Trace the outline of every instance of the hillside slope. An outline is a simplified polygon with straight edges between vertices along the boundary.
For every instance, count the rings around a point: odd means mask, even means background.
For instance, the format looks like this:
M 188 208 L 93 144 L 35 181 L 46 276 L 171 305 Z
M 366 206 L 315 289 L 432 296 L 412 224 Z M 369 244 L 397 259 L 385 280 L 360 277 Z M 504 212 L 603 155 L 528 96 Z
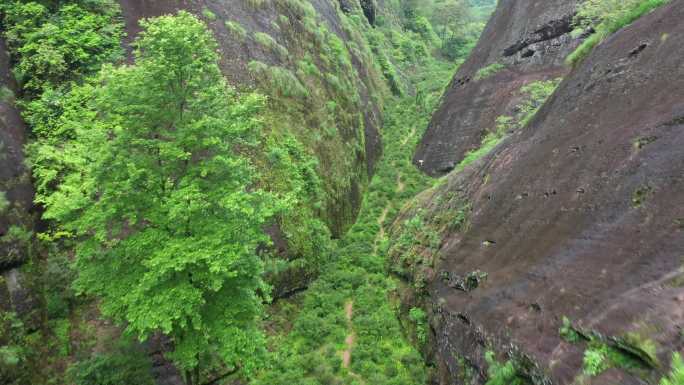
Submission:
M 421 299 L 430 313 L 432 345 L 443 384 L 486 382 L 486 351 L 494 351 L 499 359 L 512 363 L 519 378 L 529 383 L 652 384 L 667 370 L 671 352 L 684 350 L 681 331 L 684 320 L 684 266 L 684 103 L 684 56 L 671 53 L 684 50 L 684 3 L 676 1 L 645 16 L 599 45 L 579 67 L 572 71 L 533 120 L 518 134 L 511 136 L 485 158 L 462 172 L 452 172 L 442 184 L 420 195 L 402 218 L 421 218 L 424 222 L 421 232 L 436 234 L 437 250 L 422 247 L 422 255 L 435 257 L 407 267 L 414 283 L 424 279 L 428 283 Z M 392 242 L 400 242 L 409 222 L 396 223 Z M 601 370 L 587 369 L 587 357 L 601 357 Z M 406 262 L 401 255 L 393 263 L 397 268 Z
M 443 175 L 454 169 L 470 150 L 477 148 L 486 134 L 494 130 L 496 117 L 512 112 L 520 99 L 520 88 L 527 83 L 560 77 L 568 72 L 563 60 L 580 42 L 569 34 L 574 29 L 571 23 L 577 1 L 554 0 L 541 2 L 505 0 L 499 3 L 473 52 L 460 68 L 443 95 L 441 104 L 433 116 L 429 126 L 415 153 L 414 164 L 429 175 Z

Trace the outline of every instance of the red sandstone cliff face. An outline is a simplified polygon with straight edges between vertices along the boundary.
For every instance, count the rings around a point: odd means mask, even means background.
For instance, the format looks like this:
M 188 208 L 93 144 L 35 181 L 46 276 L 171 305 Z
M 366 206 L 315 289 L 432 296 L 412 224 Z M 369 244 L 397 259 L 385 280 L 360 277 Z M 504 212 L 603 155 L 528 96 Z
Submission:
M 26 128 L 17 109 L 14 104 L 14 96 L 17 91 L 16 86 L 11 76 L 9 59 L 5 47 L 4 40 L 0 39 L 0 88 L 2 88 L 2 96 L 0 100 L 0 194 L 4 195 L 10 205 L 0 215 L 0 237 L 5 236 L 11 226 L 24 226 L 30 222 L 30 211 L 32 207 L 33 192 L 29 173 L 24 163 L 23 147 L 26 139 Z M 25 257 L 25 253 L 4 244 L 0 256 L 0 270 L 20 264 Z
M 472 54 L 459 69 L 446 91 L 442 101 L 415 153 L 414 162 L 421 170 L 432 176 L 444 175 L 455 168 L 469 150 L 478 148 L 484 136 L 495 128 L 495 121 L 498 116 L 510 113 L 519 101 L 519 91 L 522 86 L 533 81 L 553 79 L 564 75 L 569 71 L 564 65 L 564 58 L 578 45 L 579 39 L 571 38 L 572 20 L 577 2 L 564 0 L 532 1 L 501 0 Z M 482 79 L 478 71 L 497 64 L 501 69 Z
M 17 92 L 16 85 L 11 75 L 9 57 L 6 51 L 4 40 L 0 39 L 0 193 L 0 241 L 0 311 L 14 311 L 23 317 L 28 327 L 36 328 L 39 321 L 36 311 L 36 299 L 27 285 L 25 275 L 17 268 L 28 259 L 28 242 L 15 235 L 17 231 L 25 234 L 33 229 L 35 217 L 33 206 L 33 190 L 30 173 L 24 162 L 23 147 L 26 140 L 26 128 L 14 103 L 14 96 Z
M 484 383 L 487 364 L 483 358 L 485 350 L 495 350 L 501 359 L 514 359 L 522 373 L 533 383 L 571 384 L 582 374 L 582 359 L 587 342 L 568 343 L 558 333 L 565 315 L 579 331 L 600 333 L 608 344 L 640 357 L 647 369 L 641 373 L 615 368 L 584 380 L 592 384 L 653 384 L 668 368 L 671 351 L 683 351 L 684 303 L 684 59 L 684 2 L 676 1 L 636 21 L 604 42 L 577 68 L 570 73 L 536 117 L 523 131 L 510 137 L 485 158 L 461 172 L 450 175 L 446 183 L 418 197 L 416 206 L 404 213 L 405 219 L 420 209 L 427 226 L 440 229 L 442 240 L 434 266 L 414 267 L 428 276 L 427 302 L 431 312 L 432 345 L 440 373 L 440 384 L 462 384 L 465 366 L 475 373 L 472 383 Z M 436 217 L 469 202 L 468 225 L 457 231 L 435 227 Z M 487 273 L 487 279 L 468 292 L 458 282 L 476 270 Z M 465 86 L 477 88 L 477 82 Z

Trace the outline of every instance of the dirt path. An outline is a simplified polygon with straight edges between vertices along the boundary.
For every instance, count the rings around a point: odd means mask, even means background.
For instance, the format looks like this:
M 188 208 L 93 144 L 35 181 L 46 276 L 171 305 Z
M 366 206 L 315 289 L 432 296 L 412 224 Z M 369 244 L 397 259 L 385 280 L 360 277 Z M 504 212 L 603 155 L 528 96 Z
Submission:
M 406 135 L 402 141 L 402 146 L 405 146 L 411 138 L 415 135 L 416 131 L 416 129 L 414 125 L 411 129 L 410 133 L 407 136 Z
M 345 341 L 346 348 L 342 353 L 342 361 L 343 367 L 349 369 L 351 362 L 351 355 L 356 336 L 353 330 L 353 300 L 349 300 L 345 305 L 344 310 L 349 330 L 349 334 L 346 336 Z M 386 233 L 383 225 L 388 215 L 392 205 L 390 200 L 384 208 L 377 220 L 380 228 L 374 242 L 374 253 L 377 253 L 379 244 L 385 237 Z M 406 186 L 402 178 L 402 174 L 398 172 L 396 180 L 396 193 L 401 193 L 405 190 Z M 405 146 L 408 142 L 415 134 L 415 126 L 402 142 L 402 146 Z M 361 377 L 350 371 L 350 374 L 354 377 L 365 383 Z M 392 167 L 397 167 L 394 163 Z
M 391 202 L 388 202 L 381 214 L 378 218 L 377 222 L 380 227 L 380 229 L 374 241 L 374 253 L 377 253 L 379 244 L 384 238 L 386 234 L 383 224 L 385 221 L 391 207 Z M 402 193 L 405 189 L 405 184 L 402 180 L 402 175 L 399 173 L 396 180 L 396 193 Z
M 385 230 L 383 224 L 386 219 L 390 209 L 390 204 L 386 205 L 381 214 L 378 218 L 377 222 L 380 227 L 380 229 L 374 241 L 374 245 L 373 250 L 374 254 L 377 254 L 379 244 L 385 236 Z
M 347 347 L 343 352 L 343 367 L 349 368 L 351 361 L 351 353 L 355 338 L 355 335 L 352 329 L 353 305 L 353 301 L 350 300 L 345 306 L 345 313 L 350 332 L 345 339 L 345 343 Z

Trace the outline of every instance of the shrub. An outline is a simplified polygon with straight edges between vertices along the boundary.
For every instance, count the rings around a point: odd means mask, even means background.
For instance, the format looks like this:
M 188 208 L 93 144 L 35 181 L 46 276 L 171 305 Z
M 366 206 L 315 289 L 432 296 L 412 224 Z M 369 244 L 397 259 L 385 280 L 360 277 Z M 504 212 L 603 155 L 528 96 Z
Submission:
M 268 66 L 267 64 L 257 61 L 253 61 L 248 64 L 248 68 L 252 75 L 256 78 L 265 83 L 266 91 L 274 95 L 279 94 L 286 97 L 306 98 L 309 96 L 309 92 L 296 76 L 289 70 L 285 68 L 276 66 Z
M 526 127 L 546 101 L 553 94 L 563 78 L 554 79 L 545 81 L 536 81 L 526 85 L 521 88 L 521 92 L 525 95 L 525 99 L 518 107 L 520 112 L 518 128 L 522 128 Z
M 608 347 L 603 344 L 597 344 L 592 346 L 591 346 L 584 352 L 583 365 L 583 372 L 590 376 L 596 376 L 600 374 L 610 366 L 608 357 L 609 353 Z
M 276 53 L 282 59 L 280 60 L 284 60 L 287 58 L 288 52 L 286 48 L 281 45 L 274 39 L 269 35 L 265 33 L 261 32 L 255 32 L 254 37 L 255 41 L 261 46 L 266 49 L 269 49 Z
M 561 338 L 570 343 L 574 343 L 580 341 L 580 336 L 575 330 L 572 325 L 570 320 L 564 316 L 562 320 L 562 325 L 559 329 L 559 334 Z
M 427 341 L 427 317 L 426 313 L 422 309 L 414 307 L 410 309 L 409 314 L 410 320 L 414 322 L 416 330 L 416 335 L 418 340 L 421 344 L 425 344 Z
M 259 9 L 263 8 L 266 3 L 266 0 L 249 0 L 247 1 L 250 6 L 255 9 Z
M 269 35 L 265 33 L 261 32 L 255 32 L 254 37 L 255 41 L 263 47 L 267 48 L 271 48 L 277 44 L 277 42 Z
M 496 360 L 495 355 L 492 351 L 487 351 L 485 354 L 485 359 L 488 365 L 487 373 L 488 379 L 485 385 L 522 385 L 523 383 L 521 379 L 518 375 L 517 370 L 512 361 L 509 360 L 502 364 Z

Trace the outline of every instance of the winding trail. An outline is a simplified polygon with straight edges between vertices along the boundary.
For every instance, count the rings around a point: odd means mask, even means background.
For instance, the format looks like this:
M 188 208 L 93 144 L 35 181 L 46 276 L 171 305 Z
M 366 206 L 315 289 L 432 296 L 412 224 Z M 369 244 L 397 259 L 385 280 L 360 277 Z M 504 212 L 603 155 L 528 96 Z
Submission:
M 355 343 L 356 337 L 353 324 L 354 301 L 351 299 L 345 303 L 344 308 L 345 315 L 349 331 L 345 339 L 345 348 L 342 352 L 342 364 L 344 368 L 349 369 L 351 364 L 352 354 L 353 347 Z M 377 255 L 380 244 L 386 236 L 386 232 L 384 224 L 392 207 L 394 199 L 388 199 L 387 203 L 378 217 L 377 222 L 379 229 L 374 241 L 373 248 L 373 253 Z M 402 173 L 397 171 L 395 193 L 400 194 L 406 190 L 406 185 L 403 179 Z M 410 132 L 401 140 L 401 148 L 406 147 L 409 142 L 416 134 L 416 128 L 412 127 Z M 349 370 L 349 374 L 361 382 L 361 384 L 365 384 L 364 378 Z M 397 165 L 393 161 L 392 167 L 397 170 Z
M 393 202 L 389 201 L 378 218 L 377 222 L 380 227 L 379 231 L 374 241 L 373 253 L 377 254 L 379 243 L 385 238 L 386 234 L 385 229 L 383 225 L 386 219 Z M 401 173 L 398 173 L 396 181 L 397 186 L 395 192 L 400 193 L 404 191 L 406 186 L 402 179 Z
M 353 313 L 353 301 L 349 300 L 345 305 L 345 313 L 350 332 L 345 339 L 345 343 L 347 347 L 343 352 L 343 368 L 349 368 L 351 361 L 351 353 L 352 349 L 355 339 L 355 335 L 353 331 L 352 321 Z

